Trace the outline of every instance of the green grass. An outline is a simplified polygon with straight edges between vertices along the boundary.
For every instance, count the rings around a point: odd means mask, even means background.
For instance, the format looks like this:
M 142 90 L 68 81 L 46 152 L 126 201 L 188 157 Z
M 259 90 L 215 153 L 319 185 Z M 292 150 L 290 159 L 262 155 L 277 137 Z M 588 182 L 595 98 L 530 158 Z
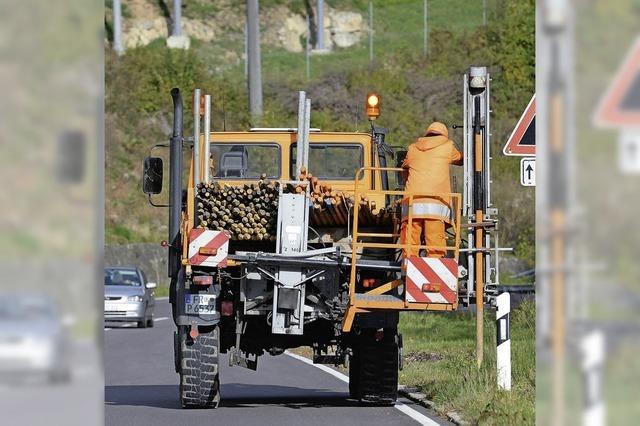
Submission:
M 374 64 L 380 66 L 389 58 L 398 58 L 399 62 L 403 56 L 421 56 L 423 51 L 423 0 L 402 0 L 396 1 L 378 0 L 374 2 L 374 34 L 373 38 Z M 464 0 L 431 0 L 429 4 L 428 32 L 447 31 L 460 34 L 465 31 L 472 31 L 482 25 L 482 1 L 472 2 Z M 326 74 L 361 68 L 366 70 L 369 66 L 369 41 L 366 33 L 359 43 L 346 49 L 336 49 L 331 55 L 312 55 L 310 59 L 311 77 L 315 79 Z M 305 54 L 289 52 L 281 48 L 276 48 L 262 45 L 262 69 L 264 81 L 285 79 L 302 82 L 306 81 Z M 244 63 L 236 66 L 225 61 L 224 55 L 209 55 L 222 50 L 232 50 L 242 56 L 244 47 L 242 34 L 226 34 L 222 39 L 212 43 L 200 43 L 195 46 L 198 52 L 206 56 L 209 63 L 216 67 L 220 67 L 236 72 L 244 72 Z M 329 2 L 330 6 L 342 10 L 352 10 L 361 13 L 365 22 L 368 22 L 368 1 L 355 1 Z M 261 10 L 276 4 L 285 4 L 299 13 L 297 2 L 274 0 L 269 2 L 261 2 Z M 452 18 L 452 10 L 456 11 L 455 19 Z M 432 45 L 438 41 L 431 40 Z
M 169 295 L 169 285 L 167 284 L 158 284 L 158 286 L 155 290 L 155 297 L 168 297 Z
M 401 315 L 400 330 L 403 334 L 405 355 L 405 367 L 400 376 L 400 383 L 416 387 L 434 401 L 436 410 L 443 413 L 453 410 L 459 412 L 464 419 L 476 424 L 533 424 L 535 416 L 535 311 L 533 302 L 524 302 L 512 315 L 511 327 L 512 347 L 512 370 L 513 386 L 510 392 L 499 390 L 496 384 L 495 350 L 495 314 L 485 313 L 485 340 L 484 363 L 481 369 L 476 368 L 475 345 L 475 318 L 469 311 L 450 314 L 425 314 L 411 313 Z M 419 360 L 419 354 L 426 354 L 428 360 Z

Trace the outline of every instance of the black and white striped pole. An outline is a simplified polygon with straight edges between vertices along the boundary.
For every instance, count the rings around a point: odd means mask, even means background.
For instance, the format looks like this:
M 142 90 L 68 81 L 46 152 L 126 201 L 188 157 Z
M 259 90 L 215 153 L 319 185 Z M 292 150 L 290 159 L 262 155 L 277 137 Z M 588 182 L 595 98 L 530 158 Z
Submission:
M 586 426 L 601 426 L 605 424 L 606 412 L 602 389 L 602 380 L 605 357 L 605 339 L 603 333 L 599 330 L 595 330 L 581 338 L 582 363 L 584 398 L 583 417 L 582 424 Z
M 511 351 L 510 328 L 510 293 L 505 292 L 496 297 L 497 306 L 496 317 L 497 343 L 497 382 L 499 387 L 505 390 L 511 390 Z

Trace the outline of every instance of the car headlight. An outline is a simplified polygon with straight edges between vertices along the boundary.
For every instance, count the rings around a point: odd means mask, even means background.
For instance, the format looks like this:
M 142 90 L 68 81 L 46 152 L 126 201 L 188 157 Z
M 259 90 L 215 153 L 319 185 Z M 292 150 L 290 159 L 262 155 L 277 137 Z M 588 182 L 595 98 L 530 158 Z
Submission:
M 142 296 L 136 295 L 134 296 L 129 296 L 127 299 L 127 301 L 132 302 L 142 302 L 143 298 Z

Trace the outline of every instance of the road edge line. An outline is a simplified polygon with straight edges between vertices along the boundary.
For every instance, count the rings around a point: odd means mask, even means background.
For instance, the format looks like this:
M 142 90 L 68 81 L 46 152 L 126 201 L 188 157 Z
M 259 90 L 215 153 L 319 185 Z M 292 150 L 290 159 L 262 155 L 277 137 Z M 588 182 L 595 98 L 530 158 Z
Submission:
M 433 426 L 431 425 L 439 426 L 439 424 L 425 415 L 401 402 L 397 402 L 394 407 L 420 424 L 424 425 Z M 346 383 L 350 382 L 348 376 L 322 364 L 315 364 L 308 358 L 286 351 L 284 353 L 289 356 L 321 370 L 333 376 Z

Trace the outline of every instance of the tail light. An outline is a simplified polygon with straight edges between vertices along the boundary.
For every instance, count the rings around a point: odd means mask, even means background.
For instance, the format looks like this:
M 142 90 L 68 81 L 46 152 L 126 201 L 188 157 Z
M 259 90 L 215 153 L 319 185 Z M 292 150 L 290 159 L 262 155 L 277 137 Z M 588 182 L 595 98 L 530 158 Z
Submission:
M 374 278 L 366 278 L 361 280 L 361 283 L 364 288 L 372 288 L 376 286 L 377 284 L 377 280 Z
M 233 302 L 229 300 L 223 300 L 221 303 L 221 315 L 224 316 L 232 316 L 233 314 Z
M 213 284 L 213 276 L 209 275 L 199 275 L 193 277 L 193 281 L 194 285 L 200 285 L 205 286 Z

